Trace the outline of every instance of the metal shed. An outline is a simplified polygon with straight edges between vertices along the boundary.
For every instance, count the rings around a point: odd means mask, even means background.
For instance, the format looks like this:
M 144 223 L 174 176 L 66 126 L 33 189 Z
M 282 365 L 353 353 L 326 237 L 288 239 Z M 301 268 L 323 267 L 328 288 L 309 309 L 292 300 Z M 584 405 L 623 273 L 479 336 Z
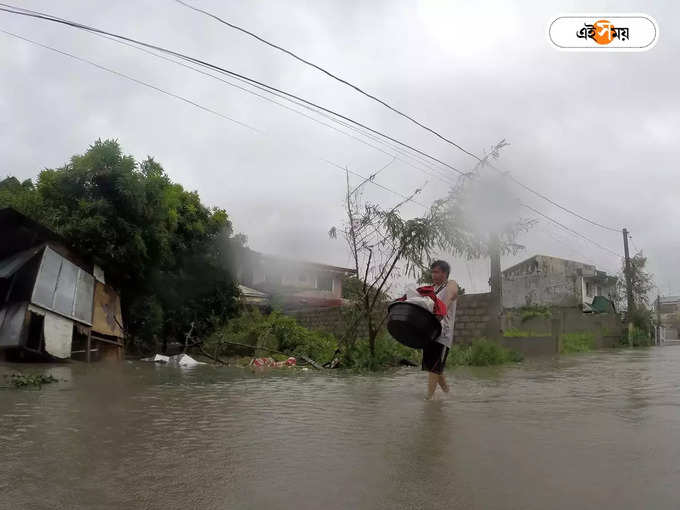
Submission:
M 0 349 L 23 355 L 30 354 L 61 359 L 75 357 L 90 361 L 91 357 L 122 360 L 124 335 L 119 295 L 104 283 L 103 271 L 85 258 L 77 255 L 61 241 L 58 235 L 13 210 L 0 210 L 0 235 L 4 241 L 0 253 L 5 256 L 0 259 Z

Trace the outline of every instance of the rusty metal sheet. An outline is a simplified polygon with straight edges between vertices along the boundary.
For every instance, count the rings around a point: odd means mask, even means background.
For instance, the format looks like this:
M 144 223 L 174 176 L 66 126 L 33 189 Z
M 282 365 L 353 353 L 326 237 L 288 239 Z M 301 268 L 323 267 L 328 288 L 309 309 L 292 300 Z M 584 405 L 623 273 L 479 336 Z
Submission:
M 96 281 L 94 299 L 94 303 L 93 324 L 92 331 L 106 335 L 115 336 L 120 338 L 124 336 L 122 328 L 123 324 L 119 294 L 111 287 Z

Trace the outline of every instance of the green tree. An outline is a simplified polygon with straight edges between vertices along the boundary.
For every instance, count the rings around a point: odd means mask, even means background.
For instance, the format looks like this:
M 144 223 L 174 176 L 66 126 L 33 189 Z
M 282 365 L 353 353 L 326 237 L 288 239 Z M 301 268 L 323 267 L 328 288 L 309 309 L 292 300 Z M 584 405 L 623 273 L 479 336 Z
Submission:
M 367 321 L 370 354 L 375 355 L 375 341 L 386 318 L 377 314 L 393 279 L 396 275 L 417 277 L 426 267 L 435 251 L 470 258 L 477 258 L 488 255 L 493 234 L 498 237 L 501 252 L 514 252 L 523 248 L 515 242 L 518 234 L 531 226 L 532 222 L 521 218 L 519 214 L 520 203 L 509 190 L 505 178 L 496 176 L 492 177 L 480 172 L 487 164 L 489 158 L 497 158 L 500 151 L 507 143 L 503 140 L 491 148 L 489 154 L 468 174 L 462 176 L 446 197 L 435 202 L 423 216 L 406 219 L 401 216 L 400 207 L 421 192 L 417 189 L 413 194 L 389 210 L 362 200 L 361 187 L 373 177 L 364 180 L 359 186 L 350 187 L 348 173 L 345 200 L 346 221 L 343 226 L 331 228 L 329 234 L 333 239 L 340 233 L 344 236 L 353 260 L 360 287 L 354 302 L 355 316 L 352 322 Z
M 138 164 L 132 156 L 124 154 L 116 140 L 98 140 L 83 154 L 74 156 L 62 168 L 42 170 L 34 184 L 10 178 L 0 182 L 0 207 L 12 207 L 60 233 L 79 251 L 92 256 L 105 270 L 107 280 L 121 290 L 123 310 L 130 335 L 146 344 L 156 339 L 181 339 L 192 321 L 196 324 L 195 332 L 202 335 L 217 322 L 235 313 L 236 287 L 227 268 L 230 245 L 243 243 L 243 238 L 233 236 L 232 225 L 225 210 L 205 207 L 196 192 L 190 192 L 170 180 L 159 163 L 150 157 Z
M 647 260 L 642 251 L 640 251 L 630 258 L 630 274 L 631 286 L 633 297 L 633 310 L 628 310 L 627 313 L 634 327 L 646 334 L 651 334 L 652 312 L 649 305 L 649 295 L 654 286 L 654 276 L 646 270 Z M 625 261 L 623 261 L 621 270 L 618 276 L 617 283 L 617 300 L 620 306 L 627 304 L 626 292 Z

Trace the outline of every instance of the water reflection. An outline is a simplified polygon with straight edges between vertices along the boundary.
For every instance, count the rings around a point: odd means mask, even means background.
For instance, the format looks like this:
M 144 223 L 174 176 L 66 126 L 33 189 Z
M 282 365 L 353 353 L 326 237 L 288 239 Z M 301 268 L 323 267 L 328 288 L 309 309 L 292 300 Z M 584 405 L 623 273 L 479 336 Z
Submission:
M 236 508 L 481 508 L 675 508 L 680 492 L 674 487 L 680 448 L 674 439 L 680 431 L 680 346 L 655 349 L 598 353 L 491 369 L 462 369 L 451 372 L 452 395 L 435 402 L 424 402 L 425 376 L 415 369 L 373 376 L 291 371 L 263 374 L 206 365 L 189 370 L 138 363 L 89 365 L 75 364 L 50 367 L 49 372 L 61 381 L 37 391 L 2 390 L 0 394 L 0 492 L 0 509 L 185 508 L 229 509 Z

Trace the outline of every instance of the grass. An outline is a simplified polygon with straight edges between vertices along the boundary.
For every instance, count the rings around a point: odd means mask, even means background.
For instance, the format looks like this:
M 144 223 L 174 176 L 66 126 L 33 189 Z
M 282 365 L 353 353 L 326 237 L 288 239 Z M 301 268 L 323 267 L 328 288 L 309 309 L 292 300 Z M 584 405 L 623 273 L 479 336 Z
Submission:
M 560 353 L 564 354 L 593 351 L 595 345 L 595 337 L 590 333 L 567 333 L 562 335 L 561 336 L 561 348 Z
M 653 340 L 649 333 L 638 327 L 634 327 L 632 333 L 630 340 L 630 342 L 628 338 L 627 331 L 623 335 L 620 340 L 620 344 L 624 347 L 648 347 L 653 345 Z
M 550 334 L 527 330 L 522 330 L 518 328 L 508 328 L 503 331 L 503 336 L 507 338 L 515 338 L 522 337 L 520 338 L 535 337 L 541 337 L 550 336 Z
M 552 313 L 550 307 L 546 306 L 538 305 L 528 305 L 520 308 L 519 311 L 522 324 L 523 323 L 532 318 L 537 317 L 546 319 L 550 319 L 552 317 Z
M 448 362 L 449 366 L 489 366 L 522 361 L 523 357 L 520 353 L 506 348 L 495 342 L 485 339 L 478 339 L 467 345 L 463 345 L 457 344 L 453 345 L 449 353 Z

